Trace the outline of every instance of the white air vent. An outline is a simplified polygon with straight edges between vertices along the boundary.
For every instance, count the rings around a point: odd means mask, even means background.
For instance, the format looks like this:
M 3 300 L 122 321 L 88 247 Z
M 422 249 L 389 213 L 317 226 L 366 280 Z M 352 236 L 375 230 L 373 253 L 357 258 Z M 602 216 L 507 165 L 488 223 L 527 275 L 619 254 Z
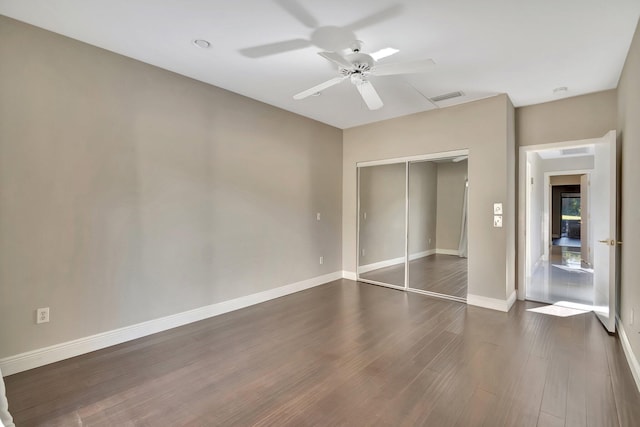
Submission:
M 567 156 L 573 156 L 577 155 L 588 154 L 588 147 L 575 147 L 577 148 L 572 148 L 562 149 L 561 151 L 562 155 Z
M 429 99 L 434 102 L 438 102 L 458 97 L 464 96 L 464 93 L 460 91 L 455 91 L 457 92 L 453 92 L 433 97 Z

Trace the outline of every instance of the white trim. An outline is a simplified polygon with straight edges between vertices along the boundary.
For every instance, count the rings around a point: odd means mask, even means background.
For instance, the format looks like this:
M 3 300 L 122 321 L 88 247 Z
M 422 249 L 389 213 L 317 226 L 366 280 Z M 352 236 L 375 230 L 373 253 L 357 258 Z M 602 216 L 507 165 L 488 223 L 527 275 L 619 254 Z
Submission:
M 342 274 L 342 278 L 345 279 L 356 281 L 357 281 L 357 276 L 355 272 L 345 271 L 343 269 Z
M 62 343 L 34 350 L 0 359 L 0 369 L 5 376 L 31 369 L 125 342 L 191 323 L 247 307 L 327 283 L 342 278 L 343 274 L 341 271 L 331 273 L 276 288 L 229 300 L 156 319 Z
M 407 291 L 415 293 L 429 296 L 433 297 L 466 304 L 467 300 L 463 297 L 459 297 L 435 292 L 427 291 L 421 289 L 413 288 L 407 288 Z
M 634 353 L 625 330 L 623 324 L 622 320 L 616 315 L 617 325 L 617 329 L 621 344 L 628 363 L 633 377 L 635 382 L 639 392 L 640 390 L 640 363 L 638 359 Z
M 446 249 L 442 249 L 438 248 L 437 250 L 436 248 L 436 254 L 450 255 L 459 256 L 459 250 Z
M 516 301 L 517 297 L 517 293 L 516 290 L 513 290 L 507 300 L 507 312 L 510 310 Z
M 356 165 L 357 168 L 364 167 L 408 162 L 417 161 L 440 159 L 452 158 L 469 155 L 469 149 L 459 149 L 461 150 L 456 150 L 420 155 L 403 157 L 397 158 L 385 159 L 369 161 L 357 162 Z
M 360 274 L 368 272 L 374 270 L 400 264 L 404 264 L 405 260 L 404 256 L 396 258 L 385 260 L 365 265 L 358 267 L 358 273 Z
M 404 247 L 405 253 L 404 283 L 405 290 L 408 286 L 409 278 L 409 256 L 410 258 L 409 249 L 409 217 L 410 211 L 409 188 L 409 173 L 410 165 L 408 161 L 405 165 L 405 236 L 405 243 Z
M 430 256 L 436 254 L 436 249 L 429 249 L 429 250 L 418 252 L 410 255 L 409 257 L 410 261 Z
M 468 294 L 467 297 L 467 304 L 470 305 L 486 308 L 504 312 L 508 312 L 513 305 L 516 299 L 516 294 L 515 289 L 508 298 L 507 300 L 504 300 L 486 297 L 478 295 Z
M 360 274 L 369 272 L 374 270 L 404 263 L 405 259 L 404 257 L 400 257 L 392 259 L 385 260 L 370 264 L 364 265 L 357 268 Z M 432 255 L 438 253 L 444 253 L 437 249 L 432 249 L 416 253 L 410 255 L 410 260 L 414 260 Z M 446 250 L 448 254 L 453 251 Z M 457 256 L 459 251 L 454 251 Z

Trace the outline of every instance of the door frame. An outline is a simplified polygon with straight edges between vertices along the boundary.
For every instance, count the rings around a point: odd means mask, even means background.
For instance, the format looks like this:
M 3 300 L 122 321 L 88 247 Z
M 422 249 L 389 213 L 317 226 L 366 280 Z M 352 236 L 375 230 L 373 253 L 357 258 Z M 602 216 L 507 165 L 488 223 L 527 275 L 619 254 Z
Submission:
M 544 144 L 539 144 L 519 147 L 518 170 L 518 230 L 522 231 L 518 234 L 523 237 L 518 239 L 517 255 L 518 253 L 517 296 L 518 300 L 525 300 L 526 296 L 526 260 L 529 255 L 528 242 L 530 235 L 528 210 L 530 202 L 527 198 L 527 194 L 530 189 L 527 185 L 527 169 L 528 153 L 547 150 L 572 148 L 595 144 L 602 141 L 602 137 L 585 139 L 564 141 Z M 547 178 L 545 178 L 545 204 L 549 204 L 548 195 L 549 191 Z M 564 171 L 554 172 L 551 174 L 560 175 L 564 172 L 571 172 L 569 174 L 580 174 L 580 170 L 573 171 Z M 545 231 L 546 241 L 551 237 L 548 234 L 548 218 L 545 222 Z M 548 254 L 548 248 L 545 248 L 545 254 Z
M 550 181 L 552 176 L 583 175 L 588 175 L 590 180 L 592 170 L 588 169 L 577 169 L 573 170 L 551 171 L 544 172 L 544 203 L 545 221 L 543 226 L 545 231 L 543 244 L 544 244 L 543 258 L 546 262 L 549 258 L 549 251 L 551 244 L 552 237 L 551 236 L 551 221 L 552 199 L 551 185 Z

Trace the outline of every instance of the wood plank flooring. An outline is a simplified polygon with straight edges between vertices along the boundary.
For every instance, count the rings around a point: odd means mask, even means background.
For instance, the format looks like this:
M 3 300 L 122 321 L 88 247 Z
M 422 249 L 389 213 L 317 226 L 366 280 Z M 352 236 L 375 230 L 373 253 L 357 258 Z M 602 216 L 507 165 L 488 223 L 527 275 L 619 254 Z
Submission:
M 540 304 L 518 302 L 508 314 L 346 280 L 341 280 L 313 289 L 5 378 L 10 408 L 17 426 L 262 426 L 369 425 L 392 426 L 556 426 L 640 426 L 640 398 L 617 338 L 608 336 L 592 313 L 563 318 L 526 311 Z

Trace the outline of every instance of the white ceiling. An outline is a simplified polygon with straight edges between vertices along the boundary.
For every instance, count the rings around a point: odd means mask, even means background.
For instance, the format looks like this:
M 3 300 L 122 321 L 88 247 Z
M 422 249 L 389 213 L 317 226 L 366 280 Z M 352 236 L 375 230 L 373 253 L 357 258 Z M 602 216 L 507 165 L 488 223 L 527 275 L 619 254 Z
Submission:
M 438 103 L 445 106 L 507 92 L 516 106 L 528 105 L 586 93 L 615 88 L 640 14 L 640 0 L 322 0 L 164 0 L 0 0 L 1 14 L 191 77 L 340 128 L 345 128 L 435 108 L 426 98 L 458 90 L 465 92 L 465 97 Z M 364 42 L 363 52 L 372 52 L 388 46 L 398 48 L 400 52 L 379 62 L 395 62 L 432 58 L 437 64 L 435 70 L 423 75 L 370 77 L 385 104 L 381 110 L 369 111 L 353 86 L 345 82 L 324 91 L 321 96 L 294 101 L 292 95 L 336 76 L 337 70 L 318 54 L 317 28 L 332 26 L 345 27 L 352 23 L 356 37 Z M 295 39 L 309 47 L 257 58 L 246 57 L 241 50 L 254 46 Z M 193 39 L 205 39 L 213 43 L 210 49 L 199 49 L 192 44 Z M 553 94 L 553 88 L 567 86 L 569 91 L 561 95 Z

